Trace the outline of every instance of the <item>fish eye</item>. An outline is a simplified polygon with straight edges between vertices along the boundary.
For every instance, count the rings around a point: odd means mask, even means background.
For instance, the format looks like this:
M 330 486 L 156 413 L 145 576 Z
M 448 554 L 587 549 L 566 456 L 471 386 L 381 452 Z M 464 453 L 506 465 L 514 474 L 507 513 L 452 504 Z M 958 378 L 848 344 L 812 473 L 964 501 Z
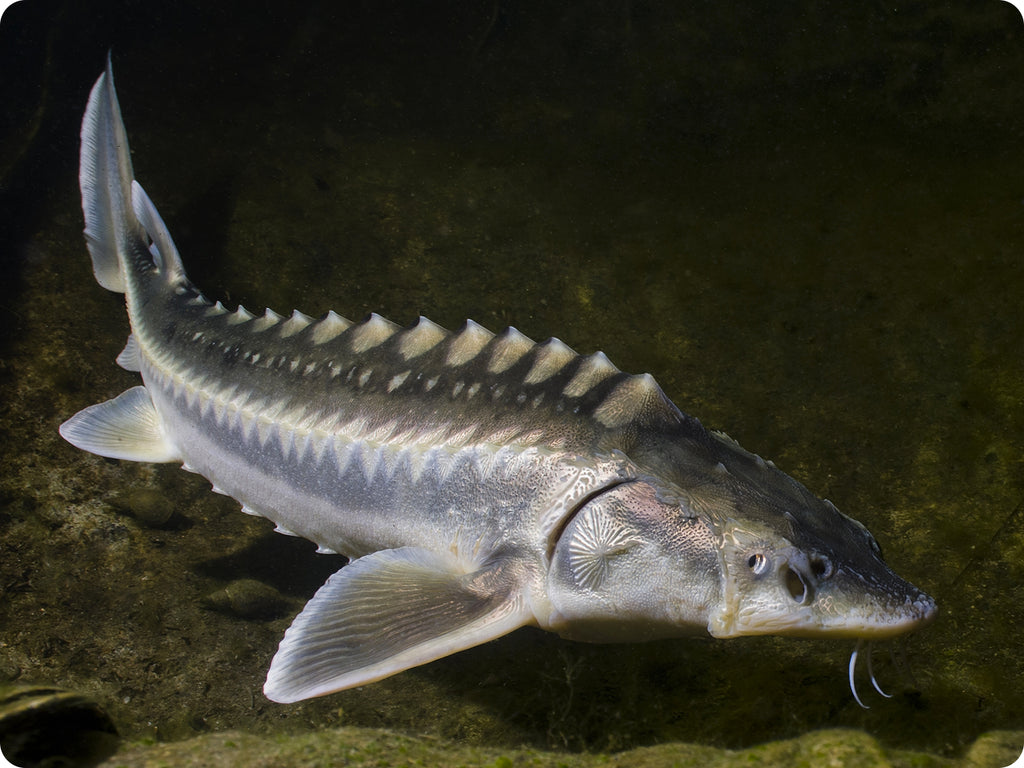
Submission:
M 755 575 L 760 576 L 767 572 L 770 567 L 770 560 L 765 554 L 760 552 L 751 554 L 747 559 L 747 565 Z

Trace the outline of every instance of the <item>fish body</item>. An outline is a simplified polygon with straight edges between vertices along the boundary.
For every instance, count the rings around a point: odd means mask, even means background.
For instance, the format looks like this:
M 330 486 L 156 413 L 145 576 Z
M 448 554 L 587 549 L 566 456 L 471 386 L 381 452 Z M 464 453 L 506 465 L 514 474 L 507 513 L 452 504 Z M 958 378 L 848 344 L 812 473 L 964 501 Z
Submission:
M 88 245 L 99 284 L 125 294 L 132 334 L 117 362 L 141 375 L 143 385 L 78 413 L 60 427 L 66 440 L 92 453 L 127 460 L 180 462 L 241 503 L 244 510 L 351 559 L 314 596 L 288 629 L 264 685 L 267 697 L 284 703 L 364 684 L 533 624 L 584 641 L 632 641 L 705 632 L 720 638 L 754 634 L 831 635 L 871 639 L 900 634 L 932 620 L 936 603 L 885 566 L 871 533 L 784 473 L 674 407 L 651 376 L 621 373 L 601 352 L 583 357 L 555 338 L 537 344 L 511 327 L 497 335 L 470 321 L 452 333 L 424 318 L 404 329 L 375 314 L 357 323 L 331 313 L 315 320 L 297 311 L 285 318 L 269 310 L 260 316 L 211 302 L 190 282 L 165 224 L 133 175 L 110 63 L 92 90 L 83 122 L 80 179 Z

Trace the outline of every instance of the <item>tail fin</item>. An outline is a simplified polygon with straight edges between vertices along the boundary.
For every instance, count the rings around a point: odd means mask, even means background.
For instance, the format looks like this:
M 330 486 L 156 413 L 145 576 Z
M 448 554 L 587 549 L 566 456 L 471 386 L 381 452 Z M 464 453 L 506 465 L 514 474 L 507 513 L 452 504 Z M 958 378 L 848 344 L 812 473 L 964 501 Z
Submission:
M 97 281 L 107 289 L 128 294 L 129 307 L 143 281 L 157 278 L 167 284 L 185 279 L 180 257 L 161 218 L 141 187 L 134 180 L 126 135 L 114 86 L 110 55 L 105 70 L 92 89 L 81 129 L 80 180 L 86 239 Z M 84 450 L 106 457 L 152 462 L 180 461 L 180 452 L 168 436 L 148 390 L 139 385 L 106 402 L 84 409 L 60 426 L 60 434 L 72 444 Z M 139 346 L 134 333 L 117 361 L 127 369 L 140 371 Z
M 107 66 L 92 88 L 82 125 L 79 179 L 85 225 L 84 232 L 97 281 L 105 288 L 118 292 L 126 292 L 126 271 L 131 259 L 143 259 L 145 268 L 154 266 L 170 278 L 185 277 L 179 255 L 162 220 L 151 202 L 134 178 L 127 139 L 114 86 L 111 61 L 108 53 Z

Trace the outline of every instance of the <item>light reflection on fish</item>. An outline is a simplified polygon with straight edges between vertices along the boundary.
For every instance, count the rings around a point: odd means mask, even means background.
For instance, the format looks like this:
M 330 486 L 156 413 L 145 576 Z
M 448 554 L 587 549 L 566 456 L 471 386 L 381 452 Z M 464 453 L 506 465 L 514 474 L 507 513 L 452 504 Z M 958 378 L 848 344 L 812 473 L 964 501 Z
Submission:
M 512 327 L 496 335 L 471 321 L 452 333 L 424 318 L 404 329 L 375 314 L 356 324 L 331 312 L 316 321 L 296 311 L 286 319 L 269 310 L 261 316 L 209 302 L 188 279 L 167 228 L 134 177 L 109 62 L 92 91 L 83 123 L 80 177 L 86 236 L 96 278 L 103 287 L 125 293 L 132 334 L 117 361 L 145 382 L 106 402 L 84 409 L 61 426 L 61 434 L 76 446 L 102 456 L 150 462 L 180 462 L 241 503 L 242 508 L 351 561 L 328 580 L 293 621 L 272 663 L 264 690 L 272 701 L 291 702 L 361 685 L 533 625 L 584 641 L 634 641 L 707 632 L 720 638 L 767 634 L 878 639 L 903 634 L 933 619 L 935 601 L 888 569 L 870 532 L 775 467 L 674 407 L 651 376 L 622 374 L 601 352 L 582 357 L 555 338 L 536 344 Z

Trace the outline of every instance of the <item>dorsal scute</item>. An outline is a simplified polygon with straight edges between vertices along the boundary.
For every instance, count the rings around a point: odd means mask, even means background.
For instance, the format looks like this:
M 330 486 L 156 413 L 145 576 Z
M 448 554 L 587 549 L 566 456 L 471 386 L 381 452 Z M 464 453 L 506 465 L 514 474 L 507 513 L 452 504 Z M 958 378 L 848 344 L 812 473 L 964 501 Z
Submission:
M 402 392 L 463 403 L 449 412 L 453 415 L 473 407 L 473 418 L 494 419 L 497 426 L 515 423 L 524 428 L 534 424 L 544 434 L 544 419 L 585 419 L 599 430 L 621 431 L 640 419 L 645 424 L 673 421 L 673 408 L 650 375 L 632 376 L 620 371 L 601 351 L 583 356 L 555 337 L 538 344 L 512 326 L 496 334 L 470 319 L 454 333 L 422 316 L 405 329 L 374 312 L 356 324 L 330 311 L 316 320 L 296 310 L 286 319 L 269 309 L 258 319 L 241 306 L 232 314 L 220 309 L 221 323 L 244 326 L 250 333 L 262 335 L 264 342 L 231 336 L 238 358 L 261 370 L 286 371 L 343 383 L 338 396 L 345 390 L 373 392 L 388 398 L 380 401 L 381 418 L 407 418 Z M 495 408 L 495 414 L 474 414 L 480 408 Z M 435 413 L 449 413 L 446 406 Z
M 376 313 L 371 313 L 364 321 L 350 329 L 350 344 L 352 352 L 361 354 L 380 345 L 389 339 L 400 330 L 400 326 Z
M 557 338 L 552 337 L 536 346 L 531 367 L 524 379 L 524 383 L 528 385 L 534 385 L 542 383 L 558 373 L 568 364 L 578 357 L 576 352 Z
M 583 358 L 575 373 L 563 390 L 564 395 L 571 398 L 580 398 L 606 379 L 621 372 L 614 366 L 603 352 L 597 352 Z
M 399 354 L 407 361 L 420 357 L 434 348 L 450 335 L 448 331 L 425 317 L 420 316 L 416 324 L 403 332 L 397 341 Z
M 330 310 L 320 320 L 316 322 L 311 331 L 311 338 L 314 344 L 318 345 L 331 341 L 352 326 L 352 322 Z
M 534 342 L 515 328 L 510 326 L 494 338 L 489 362 L 487 368 L 491 374 L 499 374 L 507 370 L 516 363 L 536 346 Z
M 235 325 L 249 322 L 255 319 L 255 316 L 247 310 L 243 305 L 239 305 L 234 313 L 230 314 L 227 319 L 227 323 L 230 325 Z
M 467 320 L 462 329 L 451 338 L 445 359 L 445 364 L 450 367 L 458 367 L 474 359 L 493 338 L 494 334 L 482 326 L 471 320 Z
M 313 319 L 298 310 L 293 310 L 292 315 L 283 324 L 280 330 L 280 334 L 282 338 L 287 338 L 300 332 L 313 323 Z
M 255 320 L 251 330 L 254 332 L 260 332 L 268 329 L 282 322 L 284 318 L 270 308 L 266 308 L 264 315 Z
M 221 302 L 219 300 L 205 309 L 205 317 L 215 317 L 227 314 L 227 311 Z
M 645 416 L 654 416 L 660 409 L 664 409 L 670 403 L 651 374 L 629 375 L 623 379 L 609 392 L 594 410 L 593 415 L 595 419 L 608 429 L 619 429 Z

